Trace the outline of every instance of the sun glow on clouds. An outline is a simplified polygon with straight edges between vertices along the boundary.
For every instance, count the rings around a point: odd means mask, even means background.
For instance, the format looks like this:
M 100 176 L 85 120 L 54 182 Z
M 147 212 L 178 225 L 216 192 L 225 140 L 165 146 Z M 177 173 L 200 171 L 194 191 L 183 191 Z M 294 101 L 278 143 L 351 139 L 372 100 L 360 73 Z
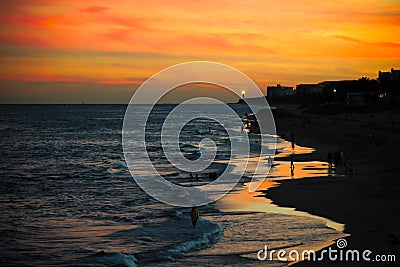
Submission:
M 268 84 L 281 83 L 292 85 L 302 82 L 316 82 L 327 79 L 342 79 L 363 76 L 375 77 L 377 70 L 400 66 L 400 2 L 395 0 L 347 0 L 325 1 L 310 0 L 298 1 L 292 0 L 270 1 L 182 1 L 124 1 L 17 0 L 0 2 L 0 27 L 1 93 L 12 88 L 12 81 L 71 82 L 79 82 L 91 84 L 131 84 L 134 89 L 146 78 L 165 67 L 190 60 L 211 60 L 231 65 L 246 73 L 262 87 Z M 45 91 L 44 102 L 47 94 L 50 102 L 57 93 L 57 86 L 51 91 Z M 127 99 L 113 99 L 117 102 L 127 102 Z

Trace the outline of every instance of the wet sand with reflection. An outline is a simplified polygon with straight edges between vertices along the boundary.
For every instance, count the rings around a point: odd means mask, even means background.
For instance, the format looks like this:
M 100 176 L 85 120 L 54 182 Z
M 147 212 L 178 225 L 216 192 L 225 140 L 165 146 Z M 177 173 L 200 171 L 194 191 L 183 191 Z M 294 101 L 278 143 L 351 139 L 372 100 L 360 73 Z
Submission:
M 332 244 L 333 240 L 337 239 L 346 235 L 343 231 L 344 225 L 322 217 L 312 215 L 306 212 L 298 211 L 293 208 L 286 208 L 276 205 L 269 199 L 265 197 L 265 192 L 279 185 L 282 180 L 293 179 L 305 179 L 315 177 L 322 179 L 329 177 L 335 177 L 333 172 L 329 171 L 327 163 L 318 161 L 302 161 L 294 162 L 295 168 L 294 176 L 291 176 L 288 155 L 292 154 L 299 155 L 312 153 L 314 149 L 297 145 L 292 150 L 290 142 L 280 140 L 275 158 L 274 165 L 267 177 L 256 191 L 252 192 L 248 191 L 249 181 L 238 184 L 231 192 L 215 203 L 216 212 L 204 210 L 200 216 L 204 219 L 216 222 L 223 226 L 224 231 L 219 241 L 210 248 L 188 254 L 190 260 L 178 259 L 174 262 L 170 262 L 168 266 L 180 266 L 184 265 L 195 266 L 201 265 L 214 266 L 226 265 L 231 266 L 260 266 L 260 264 L 270 266 L 283 266 L 291 263 L 279 261 L 275 258 L 273 261 L 261 262 L 257 259 L 257 252 L 266 245 L 270 248 L 279 248 L 294 249 L 300 252 L 311 249 L 318 250 Z M 247 174 L 251 174 L 258 163 L 268 162 L 268 158 L 251 158 L 246 169 Z M 243 161 L 239 159 L 235 162 L 241 165 Z
M 316 177 L 330 177 L 335 176 L 334 171 L 329 168 L 328 163 L 319 161 L 304 161 L 298 162 L 294 161 L 294 168 L 291 168 L 291 162 L 286 160 L 290 155 L 295 155 L 308 154 L 314 152 L 314 149 L 297 145 L 292 148 L 290 142 L 284 141 L 280 148 L 278 148 L 278 153 L 275 158 L 273 165 L 266 179 L 261 184 L 255 192 L 248 192 L 249 183 L 244 183 L 244 185 L 227 195 L 217 202 L 216 207 L 222 211 L 233 212 L 244 212 L 248 211 L 257 212 L 264 212 L 299 216 L 312 218 L 324 221 L 328 227 L 332 228 L 340 232 L 344 232 L 344 224 L 338 223 L 326 218 L 310 214 L 306 212 L 296 210 L 292 208 L 281 207 L 272 203 L 272 201 L 265 196 L 265 192 L 270 188 L 279 186 L 279 180 L 296 179 L 302 179 Z

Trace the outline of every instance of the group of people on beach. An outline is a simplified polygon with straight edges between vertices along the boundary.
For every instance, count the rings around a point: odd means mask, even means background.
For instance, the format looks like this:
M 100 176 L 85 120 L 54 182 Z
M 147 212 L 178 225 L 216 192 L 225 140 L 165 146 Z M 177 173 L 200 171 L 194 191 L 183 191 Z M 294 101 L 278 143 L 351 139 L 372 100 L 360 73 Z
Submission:
M 375 142 L 375 145 L 380 148 L 383 148 L 384 144 L 387 142 L 387 138 L 385 137 L 377 136 L 374 131 L 372 131 L 369 133 L 369 137 L 373 140 L 371 141 Z
M 208 175 L 209 178 L 212 179 L 216 179 L 218 178 L 218 174 L 215 172 L 209 172 Z M 199 175 L 197 174 L 196 173 L 194 177 L 192 173 L 189 173 L 189 177 L 192 179 L 195 178 L 196 180 L 199 179 Z
M 342 167 L 342 165 L 345 169 L 345 175 L 348 176 L 352 176 L 353 174 L 353 169 L 352 164 L 348 156 L 347 156 L 345 160 L 344 156 L 344 152 L 340 150 L 332 153 L 333 152 L 328 152 L 327 158 L 328 166 L 329 164 L 329 169 L 332 170 L 334 166 L 335 168 Z
M 340 150 L 333 152 L 328 152 L 327 159 L 328 164 L 330 169 L 344 167 L 346 176 L 353 176 L 353 169 L 352 164 L 348 156 L 345 159 L 344 152 Z M 198 207 L 192 207 L 190 212 L 191 220 L 193 228 L 196 228 L 197 222 L 199 218 L 199 211 Z M 290 164 L 291 176 L 294 177 L 294 171 L 295 167 L 294 162 L 294 155 L 293 152 L 290 156 Z M 292 150 L 295 148 L 295 139 L 293 131 L 290 138 Z M 214 172 L 210 172 L 208 177 L 214 179 L 219 176 Z M 273 165 L 273 158 L 270 156 L 268 159 L 268 165 L 271 166 Z M 190 177 L 193 178 L 193 176 L 190 172 Z M 198 176 L 196 173 L 196 179 Z

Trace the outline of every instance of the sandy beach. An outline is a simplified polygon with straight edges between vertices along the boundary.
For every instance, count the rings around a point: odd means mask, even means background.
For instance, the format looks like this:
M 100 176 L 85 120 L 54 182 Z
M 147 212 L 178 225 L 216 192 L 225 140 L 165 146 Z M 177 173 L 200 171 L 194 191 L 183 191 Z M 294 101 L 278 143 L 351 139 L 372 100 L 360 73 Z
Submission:
M 399 154 L 400 144 L 398 140 L 400 132 L 400 113 L 392 111 L 376 112 L 355 114 L 319 115 L 309 113 L 295 106 L 285 106 L 285 112 L 275 117 L 278 133 L 289 139 L 293 131 L 296 143 L 305 146 L 316 148 L 316 153 L 296 156 L 295 161 L 310 160 L 322 160 L 326 161 L 328 152 L 341 150 L 352 166 L 355 173 L 351 176 L 345 176 L 320 179 L 316 178 L 282 181 L 280 186 L 272 188 L 266 191 L 266 196 L 279 206 L 291 207 L 340 222 L 345 224 L 345 232 L 351 234 L 347 239 L 348 249 L 369 249 L 375 254 L 393 254 L 400 260 L 399 244 L 397 239 L 400 235 L 400 201 L 398 196 L 400 187 Z M 362 266 L 367 262 L 341 262 L 343 266 L 353 265 Z M 345 167 L 338 167 L 335 171 L 340 174 L 345 174 Z M 301 262 L 296 265 L 313 265 L 313 263 Z M 385 263 L 376 263 L 379 267 Z M 392 266 L 396 263 L 386 263 Z M 337 248 L 334 243 L 332 247 Z

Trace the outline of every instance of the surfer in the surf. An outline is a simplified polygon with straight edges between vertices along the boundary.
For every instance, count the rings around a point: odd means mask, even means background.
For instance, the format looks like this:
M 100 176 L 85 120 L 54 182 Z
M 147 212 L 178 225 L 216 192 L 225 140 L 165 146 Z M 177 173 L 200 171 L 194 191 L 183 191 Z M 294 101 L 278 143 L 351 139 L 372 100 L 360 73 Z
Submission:
M 199 219 L 199 212 L 198 207 L 192 207 L 190 214 L 193 227 L 194 228 L 195 228 L 197 224 L 197 220 Z

